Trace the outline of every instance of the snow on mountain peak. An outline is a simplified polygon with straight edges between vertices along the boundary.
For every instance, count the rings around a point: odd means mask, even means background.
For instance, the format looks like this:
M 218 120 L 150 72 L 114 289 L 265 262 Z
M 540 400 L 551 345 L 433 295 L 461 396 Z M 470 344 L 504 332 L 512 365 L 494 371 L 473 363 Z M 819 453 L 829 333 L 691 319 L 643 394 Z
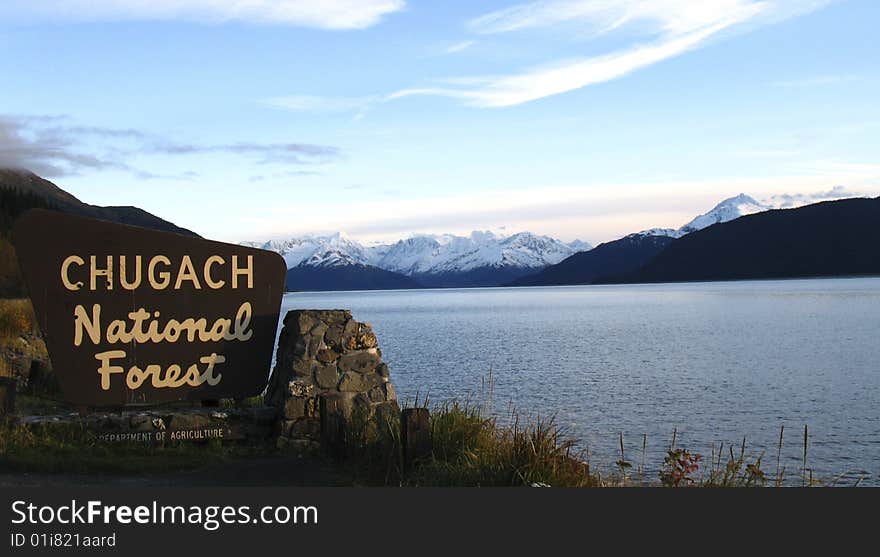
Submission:
M 738 195 L 724 200 L 707 213 L 700 215 L 684 226 L 679 229 L 679 233 L 685 234 L 699 230 L 715 224 L 727 222 L 743 216 L 768 210 L 770 207 L 759 202 L 750 196 L 742 193 Z
M 414 237 L 394 243 L 375 264 L 381 268 L 410 275 L 417 274 L 436 274 L 467 271 L 483 267 L 508 268 L 540 268 L 557 263 L 578 251 L 589 249 L 589 245 L 584 243 L 572 246 L 550 237 L 537 235 L 529 232 L 521 232 L 506 236 L 500 236 L 488 231 L 475 231 L 467 236 L 444 235 L 440 237 Z
M 684 235 L 681 229 L 661 228 L 648 229 L 627 235 L 627 237 L 663 236 L 666 236 L 674 238 L 678 238 Z
M 556 239 L 527 232 L 501 236 L 489 231 L 475 231 L 466 236 L 444 235 L 416 235 L 393 243 L 366 247 L 341 233 L 322 236 L 309 235 L 282 241 L 248 242 L 243 244 L 279 252 L 286 261 L 288 268 L 299 266 L 323 267 L 359 264 L 370 265 L 407 275 L 469 271 L 483 267 L 541 268 L 556 263 L 577 252 L 592 248 L 587 242 L 576 241 L 568 244 Z
M 314 267 L 337 266 L 359 264 L 367 264 L 369 259 L 366 248 L 342 233 L 336 233 L 322 236 L 314 235 L 307 235 L 286 240 L 274 240 L 262 243 L 258 242 L 244 242 L 243 245 L 274 251 L 280 254 L 284 258 L 288 269 L 302 265 Z
M 690 233 L 703 229 L 715 224 L 727 222 L 743 216 L 769 210 L 772 206 L 759 202 L 747 194 L 742 193 L 726 199 L 717 204 L 714 208 L 707 212 L 698 216 L 685 225 L 677 229 L 665 228 L 653 228 L 634 233 L 628 236 L 666 236 L 674 238 L 679 238 Z

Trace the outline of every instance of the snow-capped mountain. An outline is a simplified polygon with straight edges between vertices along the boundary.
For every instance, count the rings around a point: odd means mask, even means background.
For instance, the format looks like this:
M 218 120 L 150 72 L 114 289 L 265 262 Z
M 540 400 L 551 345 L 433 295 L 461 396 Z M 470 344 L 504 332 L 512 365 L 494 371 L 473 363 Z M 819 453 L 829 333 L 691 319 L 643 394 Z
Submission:
M 537 269 L 557 263 L 567 257 L 590 246 L 582 241 L 572 245 L 550 237 L 523 232 L 504 237 L 488 232 L 475 232 L 466 237 L 446 235 L 412 237 L 378 249 L 374 252 L 378 257 L 373 261 L 374 266 L 408 275 L 465 272 L 484 267 Z
M 743 216 L 768 210 L 773 207 L 760 203 L 750 196 L 742 193 L 736 196 L 726 199 L 717 205 L 710 211 L 697 217 L 679 229 L 681 235 L 700 230 L 715 224 L 727 222 Z
M 274 251 L 283 256 L 289 269 L 344 267 L 364 266 L 418 279 L 425 286 L 471 286 L 500 284 L 514 277 L 558 263 L 572 254 L 590 249 L 590 244 L 579 240 L 569 244 L 553 238 L 525 232 L 504 236 L 485 231 L 476 231 L 467 236 L 457 236 L 452 234 L 415 236 L 392 243 L 367 247 L 340 233 L 324 236 L 311 235 L 279 241 L 257 242 L 243 242 L 249 246 Z
M 662 228 L 656 228 L 640 231 L 629 236 L 668 236 L 674 238 L 679 238 L 685 235 L 708 227 L 715 224 L 727 222 L 743 216 L 776 208 L 771 205 L 759 202 L 746 194 L 741 194 L 724 200 L 709 211 L 696 217 L 688 223 L 678 229 Z
M 369 264 L 372 256 L 364 246 L 341 233 L 324 236 L 309 235 L 285 240 L 273 240 L 265 242 L 242 242 L 242 245 L 278 252 L 284 259 L 289 269 L 299 266 L 320 267 L 326 267 L 365 264 Z
M 324 236 L 311 235 L 281 241 L 255 242 L 244 242 L 243 245 L 274 251 L 283 256 L 289 269 L 299 266 L 321 267 L 363 264 L 407 275 L 467 271 L 483 267 L 541 268 L 558 262 L 574 253 L 591 248 L 586 242 L 578 241 L 567 244 L 559 240 L 526 232 L 517 233 L 509 236 L 499 236 L 489 232 L 476 231 L 465 237 L 448 234 L 416 236 L 390 244 L 366 247 L 341 233 Z

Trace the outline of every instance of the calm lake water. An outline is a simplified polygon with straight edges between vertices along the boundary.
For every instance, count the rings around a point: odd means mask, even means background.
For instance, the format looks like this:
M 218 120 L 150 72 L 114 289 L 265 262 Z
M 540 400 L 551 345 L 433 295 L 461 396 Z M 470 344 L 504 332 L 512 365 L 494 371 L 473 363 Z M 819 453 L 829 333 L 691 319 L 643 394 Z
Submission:
M 785 425 L 782 461 L 789 479 L 799 481 L 802 466 L 804 424 L 809 426 L 808 468 L 826 481 L 844 473 L 843 485 L 863 476 L 862 485 L 880 485 L 880 278 L 684 284 L 424 290 L 364 292 L 294 293 L 284 296 L 282 315 L 289 309 L 351 308 L 356 319 L 372 323 L 401 400 L 428 393 L 433 401 L 454 398 L 487 401 L 486 381 L 492 374 L 491 410 L 504 419 L 511 404 L 523 415 L 553 416 L 579 442 L 593 463 L 608 471 L 619 457 L 619 434 L 623 432 L 627 459 L 637 465 L 642 461 L 642 436 L 647 433 L 647 462 L 653 480 L 675 427 L 678 445 L 709 457 L 712 445 L 739 446 L 746 436 L 748 454 L 756 456 L 765 450 L 763 469 L 774 476 L 780 426 Z

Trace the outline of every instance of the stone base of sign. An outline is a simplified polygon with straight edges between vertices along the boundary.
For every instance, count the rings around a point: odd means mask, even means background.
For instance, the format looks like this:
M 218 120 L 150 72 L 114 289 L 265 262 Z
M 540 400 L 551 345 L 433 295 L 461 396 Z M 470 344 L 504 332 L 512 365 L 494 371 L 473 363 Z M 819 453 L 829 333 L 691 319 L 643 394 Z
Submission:
M 354 420 L 378 424 L 385 420 L 399 420 L 399 409 L 394 388 L 390 381 L 388 366 L 383 362 L 377 339 L 369 324 L 356 322 L 348 310 L 295 310 L 287 313 L 279 340 L 275 366 L 267 389 L 266 402 L 280 411 L 276 430 L 279 446 L 321 443 L 326 448 L 333 449 L 341 443 L 347 429 Z
M 145 443 L 204 442 L 214 439 L 224 441 L 265 440 L 274 433 L 277 419 L 277 409 L 268 407 L 208 409 L 201 408 L 134 410 L 119 412 L 95 412 L 82 416 L 76 413 L 55 415 L 23 416 L 18 418 L 19 423 L 27 427 L 67 428 L 78 427 L 106 442 L 141 442 Z

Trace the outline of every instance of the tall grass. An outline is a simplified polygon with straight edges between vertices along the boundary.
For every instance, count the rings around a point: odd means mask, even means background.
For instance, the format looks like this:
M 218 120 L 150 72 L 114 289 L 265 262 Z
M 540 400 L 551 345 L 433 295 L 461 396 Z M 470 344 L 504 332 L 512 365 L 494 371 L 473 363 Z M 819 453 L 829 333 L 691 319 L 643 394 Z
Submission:
M 552 419 L 537 419 L 524 423 L 515 415 L 511 426 L 499 426 L 494 417 L 485 417 L 478 406 L 450 402 L 433 411 L 431 423 L 433 446 L 433 457 L 418 465 L 404 480 L 406 485 L 524 486 L 535 485 L 549 485 L 582 487 L 599 485 L 599 478 L 593 474 L 583 455 L 574 450 L 575 440 L 566 436 Z
M 494 417 L 485 415 L 482 406 L 468 402 L 451 401 L 433 408 L 430 415 L 432 453 L 419 461 L 405 463 L 399 421 L 391 420 L 369 427 L 353 426 L 347 434 L 345 461 L 363 481 L 374 484 L 410 486 L 512 486 L 549 485 L 581 487 L 598 485 L 598 479 L 581 455 L 574 450 L 575 441 L 565 436 L 552 419 L 541 419 L 523 423 L 515 415 L 511 426 L 500 426 Z

